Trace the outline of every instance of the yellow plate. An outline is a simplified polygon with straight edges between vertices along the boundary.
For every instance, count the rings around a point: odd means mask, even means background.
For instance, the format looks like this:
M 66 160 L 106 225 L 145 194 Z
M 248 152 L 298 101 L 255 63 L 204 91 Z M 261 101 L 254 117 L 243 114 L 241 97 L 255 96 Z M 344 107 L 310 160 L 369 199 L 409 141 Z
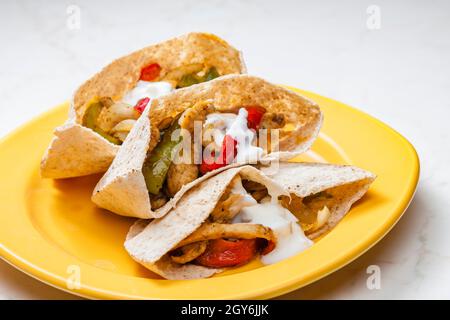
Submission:
M 413 197 L 419 174 L 419 162 L 415 150 L 407 140 L 383 123 L 361 112 L 336 101 L 311 93 L 297 90 L 319 103 L 325 115 L 324 126 L 311 151 L 300 159 L 305 160 L 321 159 L 332 163 L 353 164 L 376 173 L 378 177 L 364 198 L 355 205 L 339 225 L 308 250 L 276 264 L 262 267 L 256 262 L 209 279 L 185 281 L 170 281 L 161 279 L 132 260 L 124 250 L 123 243 L 127 230 L 134 220 L 115 215 L 95 207 L 90 201 L 90 194 L 99 176 L 58 181 L 44 180 L 39 177 L 39 161 L 51 138 L 54 127 L 62 123 L 66 117 L 68 105 L 64 104 L 39 117 L 11 134 L 0 142 L 0 254 L 4 259 L 24 272 L 46 283 L 81 296 L 93 298 L 112 298 L 189 299 L 270 298 L 299 288 L 319 279 L 349 263 L 367 250 L 383 237 L 399 219 Z M 79 288 L 73 288 L 77 275 L 82 282 Z

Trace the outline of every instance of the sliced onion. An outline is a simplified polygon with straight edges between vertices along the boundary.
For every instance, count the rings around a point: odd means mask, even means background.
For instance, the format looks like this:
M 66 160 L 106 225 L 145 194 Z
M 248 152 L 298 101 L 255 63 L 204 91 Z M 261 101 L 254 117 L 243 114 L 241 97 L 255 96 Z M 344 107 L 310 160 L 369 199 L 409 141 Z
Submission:
M 120 122 L 115 126 L 111 129 L 111 133 L 122 132 L 128 132 L 132 129 L 136 122 L 136 120 L 128 119 Z

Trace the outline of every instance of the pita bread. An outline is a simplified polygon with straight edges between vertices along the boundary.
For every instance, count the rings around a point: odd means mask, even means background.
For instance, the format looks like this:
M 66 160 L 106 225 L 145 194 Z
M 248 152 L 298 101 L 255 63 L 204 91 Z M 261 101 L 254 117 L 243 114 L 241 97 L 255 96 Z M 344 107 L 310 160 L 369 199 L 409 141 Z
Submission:
M 330 211 L 331 215 L 326 224 L 308 236 L 312 239 L 316 238 L 336 226 L 349 210 L 353 203 L 360 199 L 367 191 L 371 183 L 375 180 L 376 176 L 372 173 L 354 166 L 313 163 L 295 163 L 281 162 L 275 163 L 270 166 L 261 168 L 262 172 L 289 191 L 289 193 L 302 198 L 325 191 L 332 190 L 333 198 L 326 204 Z
M 192 279 L 208 277 L 223 270 L 213 269 L 191 264 L 181 265 L 174 263 L 167 254 L 180 242 L 192 233 L 206 220 L 217 204 L 225 189 L 235 176 L 239 174 L 245 179 L 253 180 L 273 188 L 272 194 L 294 194 L 303 198 L 327 190 L 333 193 L 333 197 L 327 205 L 331 213 L 327 223 L 321 228 L 308 236 L 311 240 L 334 227 L 344 216 L 355 201 L 362 197 L 375 177 L 372 173 L 353 166 L 343 166 L 327 164 L 305 163 L 280 163 L 278 167 L 271 166 L 258 170 L 253 167 L 249 166 L 227 170 L 203 182 L 186 193 L 179 202 L 177 206 L 164 217 L 149 223 L 144 220 L 138 220 L 130 229 L 125 242 L 125 248 L 134 260 L 167 279 Z
M 162 67 L 163 73 L 183 66 L 200 63 L 215 66 L 220 75 L 246 73 L 246 69 L 241 53 L 221 39 L 214 35 L 205 33 L 190 33 L 155 45 L 144 48 L 114 61 L 82 85 L 75 93 L 72 99 L 68 121 L 62 126 L 55 129 L 55 135 L 41 162 L 41 176 L 45 178 L 67 178 L 87 175 L 106 171 L 117 153 L 119 146 L 112 144 L 92 130 L 81 125 L 84 114 L 90 101 L 95 98 L 102 97 L 111 97 L 116 101 L 134 87 L 139 78 L 141 69 L 147 65 L 156 62 Z
M 286 191 L 263 174 L 257 169 L 251 166 L 243 166 L 224 171 L 202 182 L 187 192 L 180 200 L 175 208 L 162 218 L 156 219 L 149 223 L 143 220 L 139 220 L 132 226 L 125 242 L 125 247 L 128 252 L 135 260 L 154 272 L 168 279 L 191 279 L 208 277 L 222 270 L 189 264 L 181 265 L 174 263 L 165 255 L 181 241 L 197 229 L 208 217 L 219 201 L 222 195 L 235 176 L 239 175 L 243 178 L 261 183 L 269 189 L 269 193 L 275 195 L 287 195 Z
M 158 126 L 161 121 L 168 118 L 173 118 L 199 101 L 211 100 L 217 111 L 226 111 L 248 105 L 256 105 L 263 106 L 268 112 L 281 113 L 287 117 L 288 121 L 296 125 L 286 138 L 280 141 L 280 151 L 275 154 L 269 154 L 260 161 L 266 161 L 274 159 L 288 159 L 298 155 L 308 150 L 319 132 L 322 122 L 322 114 L 318 105 L 311 101 L 291 91 L 272 84 L 257 77 L 246 75 L 227 75 L 211 81 L 176 91 L 163 97 L 153 100 L 150 109 L 149 118 L 141 117 L 124 143 L 112 165 L 95 188 L 92 198 L 93 202 L 99 206 L 121 215 L 143 218 L 157 218 L 162 216 L 175 206 L 180 197 L 190 188 L 210 176 L 200 178 L 185 186 L 169 201 L 161 208 L 155 211 L 151 209 L 150 200 L 142 171 L 146 156 L 157 144 L 156 138 L 152 140 L 150 136 L 159 136 Z M 221 170 L 210 173 L 215 174 Z
M 255 105 L 264 107 L 268 112 L 284 114 L 286 121 L 295 127 L 284 137 L 280 137 L 279 152 L 270 154 L 265 160 L 278 159 L 290 159 L 308 150 L 314 141 L 322 125 L 323 117 L 319 107 L 315 102 L 292 91 L 273 84 L 255 76 L 245 75 L 227 75 L 211 81 L 177 91 L 172 94 L 154 100 L 151 113 L 152 122 L 156 127 L 165 119 L 174 117 L 200 101 L 211 101 L 218 112 L 228 112 L 239 107 Z

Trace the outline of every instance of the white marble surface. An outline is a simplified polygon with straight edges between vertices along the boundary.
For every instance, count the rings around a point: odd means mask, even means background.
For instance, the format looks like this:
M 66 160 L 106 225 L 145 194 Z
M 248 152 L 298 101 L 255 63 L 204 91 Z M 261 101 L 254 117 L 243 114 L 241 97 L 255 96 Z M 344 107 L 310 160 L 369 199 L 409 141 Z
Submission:
M 194 1 L 128 1 L 125 7 L 122 1 L 64 1 L 0 1 L 0 99 L 0 135 L 4 135 L 36 115 L 67 99 L 78 85 L 107 62 L 134 49 L 189 31 L 207 31 L 216 33 L 244 51 L 249 71 L 275 82 L 288 84 L 316 92 L 357 107 L 381 119 L 406 136 L 416 147 L 421 158 L 422 174 L 416 197 L 400 222 L 384 240 L 362 257 L 334 274 L 305 288 L 283 297 L 288 299 L 309 298 L 344 299 L 417 298 L 450 298 L 450 184 L 450 159 L 448 126 L 450 115 L 450 2 L 446 1 L 355 1 L 247 1 L 243 3 L 222 0 Z M 19 299 L 69 299 L 73 296 L 40 283 L 0 261 L 0 298 Z M 381 266 L 381 290 L 369 290 L 366 286 L 366 268 L 373 264 Z M 67 27 L 67 9 L 73 3 L 81 9 L 81 29 L 72 30 Z M 370 30 L 367 26 L 367 8 L 374 3 L 381 11 L 380 29 Z

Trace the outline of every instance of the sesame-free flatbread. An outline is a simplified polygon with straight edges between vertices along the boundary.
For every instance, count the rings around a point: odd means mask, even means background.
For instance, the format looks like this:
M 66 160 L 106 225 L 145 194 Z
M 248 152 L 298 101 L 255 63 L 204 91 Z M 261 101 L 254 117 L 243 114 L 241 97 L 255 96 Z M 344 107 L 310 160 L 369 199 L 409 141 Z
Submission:
M 162 216 L 175 206 L 182 194 L 206 178 L 202 177 L 186 185 L 162 207 L 157 210 L 152 210 L 149 196 L 142 169 L 146 157 L 158 143 L 159 132 L 157 128 L 161 122 L 168 118 L 174 118 L 179 114 L 201 101 L 208 101 L 220 112 L 238 108 L 242 106 L 255 105 L 261 106 L 271 113 L 281 113 L 292 126 L 290 131 L 280 139 L 278 150 L 264 156 L 260 161 L 285 160 L 296 156 L 308 150 L 314 141 L 322 125 L 322 114 L 318 105 L 314 102 L 294 92 L 268 82 L 260 78 L 248 75 L 228 75 L 203 83 L 175 91 L 167 95 L 153 100 L 146 117 L 142 116 L 136 123 L 111 166 L 95 188 L 92 198 L 93 202 L 99 206 L 121 215 L 143 218 L 157 218 Z M 223 168 L 211 174 L 220 172 Z
M 240 52 L 218 37 L 207 33 L 191 33 L 154 45 L 149 46 L 114 61 L 79 87 L 75 93 L 71 102 L 68 120 L 63 126 L 56 128 L 54 137 L 41 162 L 41 176 L 45 178 L 67 178 L 105 172 L 113 160 L 120 147 L 110 142 L 91 129 L 82 126 L 82 119 L 90 102 L 94 99 L 104 97 L 110 97 L 118 101 L 136 85 L 142 68 L 152 63 L 158 63 L 161 67 L 162 76 L 173 70 L 182 67 L 195 64 L 202 64 L 214 66 L 221 75 L 246 73 L 246 68 Z
M 236 176 L 240 175 L 242 179 L 246 179 L 260 183 L 269 188 L 269 193 L 275 195 L 287 195 L 286 191 L 263 174 L 257 169 L 251 166 L 242 166 L 224 171 L 203 181 L 192 188 L 182 197 L 175 208 L 162 218 L 153 220 L 150 224 L 147 220 L 139 220 L 132 226 L 125 242 L 125 247 L 132 258 L 154 272 L 168 279 L 176 280 L 185 279 L 206 278 L 222 270 L 209 268 L 192 264 L 181 265 L 173 262 L 165 255 L 177 244 L 196 230 L 206 220 L 217 204 L 228 186 Z
M 353 203 L 364 195 L 375 178 L 374 174 L 354 166 L 347 166 L 328 164 L 306 163 L 277 163 L 259 170 L 249 166 L 230 169 L 220 173 L 202 182 L 187 192 L 179 201 L 176 207 L 163 217 L 152 221 L 144 220 L 137 220 L 130 229 L 125 242 L 125 248 L 134 260 L 156 273 L 167 279 L 175 280 L 205 278 L 221 271 L 221 269 L 209 268 L 189 263 L 184 265 L 174 263 L 167 254 L 180 242 L 194 232 L 207 219 L 218 203 L 223 193 L 236 175 L 240 175 L 244 179 L 258 182 L 269 188 L 269 194 L 303 198 L 315 196 L 308 201 L 320 201 L 319 208 L 325 205 L 329 208 L 330 215 L 326 223 L 318 229 L 307 235 L 310 239 L 314 239 L 335 227 L 350 209 Z M 325 200 L 318 196 L 326 192 L 327 196 Z

